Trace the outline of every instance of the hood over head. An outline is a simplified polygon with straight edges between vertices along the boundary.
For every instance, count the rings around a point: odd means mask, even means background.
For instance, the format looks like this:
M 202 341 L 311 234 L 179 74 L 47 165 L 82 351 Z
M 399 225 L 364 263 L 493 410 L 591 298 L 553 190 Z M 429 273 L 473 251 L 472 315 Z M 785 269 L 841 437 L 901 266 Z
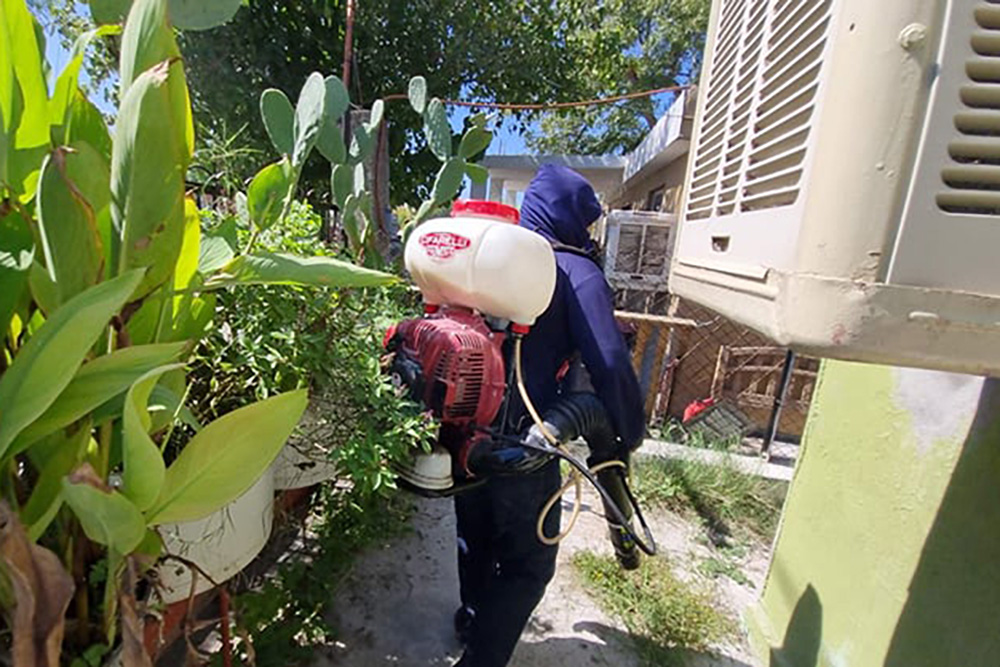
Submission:
M 532 230 L 553 241 L 585 250 L 592 250 L 594 246 L 586 229 L 601 216 L 602 209 L 592 186 L 583 176 L 568 167 L 552 164 L 544 164 L 539 169 L 525 192 L 521 209 L 521 226 Z

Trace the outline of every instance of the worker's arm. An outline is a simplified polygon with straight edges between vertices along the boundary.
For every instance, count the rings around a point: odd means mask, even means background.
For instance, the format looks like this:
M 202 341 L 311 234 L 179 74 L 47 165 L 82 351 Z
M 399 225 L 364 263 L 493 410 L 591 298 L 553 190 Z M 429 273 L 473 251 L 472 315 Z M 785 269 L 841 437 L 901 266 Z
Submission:
M 601 272 L 595 266 L 593 271 L 588 271 L 572 284 L 568 297 L 568 313 L 570 329 L 575 346 L 580 350 L 582 359 L 590 375 L 595 390 L 607 409 L 613 426 L 623 444 L 631 449 L 639 445 L 645 431 L 645 415 L 639 384 L 632 366 L 629 352 L 615 319 L 611 292 Z

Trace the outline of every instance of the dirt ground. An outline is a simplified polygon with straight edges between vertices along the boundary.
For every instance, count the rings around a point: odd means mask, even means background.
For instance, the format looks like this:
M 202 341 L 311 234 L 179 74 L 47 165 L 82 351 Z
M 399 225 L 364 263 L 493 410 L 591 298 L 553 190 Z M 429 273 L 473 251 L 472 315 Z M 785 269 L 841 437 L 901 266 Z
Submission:
M 361 556 L 336 601 L 334 622 L 341 633 L 339 642 L 316 660 L 317 667 L 421 667 L 453 664 L 462 651 L 453 633 L 451 617 L 458 604 L 454 516 L 451 501 L 417 499 L 411 533 L 377 546 Z M 638 667 L 629 636 L 620 623 L 608 617 L 582 587 L 569 559 L 582 548 L 610 554 L 604 519 L 586 511 L 573 532 L 561 545 L 557 573 L 523 635 L 511 662 L 512 667 L 567 667 L 581 665 Z M 670 560 L 682 577 L 701 577 L 696 572 L 697 562 L 710 554 L 700 537 L 701 528 L 670 513 L 660 511 L 649 518 L 663 556 Z M 761 549 L 752 552 L 740 563 L 751 584 L 742 586 L 723 576 L 712 583 L 718 604 L 736 618 L 755 600 L 766 572 L 766 554 Z M 716 646 L 711 654 L 690 654 L 688 664 L 698 667 L 746 667 L 752 664 L 744 638 L 738 637 L 728 644 Z M 599 506 L 596 494 L 585 495 L 585 507 Z

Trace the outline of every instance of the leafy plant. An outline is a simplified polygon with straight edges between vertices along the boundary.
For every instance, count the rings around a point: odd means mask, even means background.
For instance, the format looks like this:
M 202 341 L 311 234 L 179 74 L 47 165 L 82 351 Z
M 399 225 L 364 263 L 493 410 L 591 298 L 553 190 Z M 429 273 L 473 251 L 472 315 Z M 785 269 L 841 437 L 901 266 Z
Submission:
M 623 622 L 635 641 L 642 664 L 651 667 L 686 664 L 683 658 L 683 650 L 703 651 L 734 632 L 733 622 L 715 608 L 709 592 L 695 584 L 685 582 L 672 571 L 668 560 L 663 558 L 644 559 L 638 571 L 623 572 L 613 557 L 597 555 L 589 551 L 581 551 L 574 555 L 572 562 L 588 588 L 608 612 Z
M 229 17 L 238 6 L 227 0 L 205 3 L 159 0 L 100 3 L 103 8 L 127 10 L 120 50 L 121 103 L 112 140 L 102 117 L 78 88 L 79 71 L 88 43 L 119 30 L 107 27 L 83 35 L 49 97 L 34 21 L 23 0 L 9 0 L 0 5 L 0 323 L 3 340 L 0 361 L 0 510 L 17 513 L 3 522 L 4 544 L 21 546 L 0 550 L 13 597 L 2 600 L 12 619 L 15 663 L 57 665 L 66 607 L 74 596 L 74 644 L 81 650 L 93 644 L 100 626 L 108 647 L 113 644 L 120 609 L 125 664 L 135 664 L 140 639 L 133 585 L 120 586 L 123 576 L 145 567 L 139 558 L 159 554 L 158 524 L 196 520 L 218 510 L 245 492 L 270 465 L 307 406 L 306 389 L 294 388 L 229 412 L 202 426 L 187 411 L 185 361 L 212 321 L 219 289 L 250 285 L 381 286 L 396 278 L 334 258 L 254 251 L 255 238 L 281 225 L 289 210 L 301 166 L 316 143 L 325 119 L 326 84 L 318 73 L 308 80 L 296 108 L 292 154 L 259 172 L 245 198 L 252 231 L 244 248 L 237 247 L 226 234 L 202 234 L 199 210 L 185 195 L 185 177 L 195 143 L 185 72 L 171 21 L 199 29 Z M 188 423 L 190 436 L 170 461 L 162 449 L 178 420 Z M 108 562 L 103 595 L 89 589 L 82 574 L 102 558 Z M 55 553 L 63 554 L 72 577 L 61 571 Z

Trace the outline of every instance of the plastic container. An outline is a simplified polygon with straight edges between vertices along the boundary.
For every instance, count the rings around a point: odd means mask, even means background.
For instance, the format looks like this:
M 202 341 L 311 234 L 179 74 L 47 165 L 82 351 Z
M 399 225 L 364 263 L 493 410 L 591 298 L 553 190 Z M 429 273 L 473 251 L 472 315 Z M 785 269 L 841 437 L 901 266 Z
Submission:
M 463 208 L 452 217 L 429 220 L 415 230 L 407 241 L 404 257 L 406 267 L 422 293 L 425 303 L 431 306 L 453 305 L 475 309 L 485 315 L 507 320 L 520 325 L 532 325 L 549 305 L 555 288 L 556 266 L 554 253 L 548 241 L 536 233 L 517 226 L 502 210 L 494 215 L 483 213 L 484 209 L 468 208 L 475 202 L 462 202 Z

